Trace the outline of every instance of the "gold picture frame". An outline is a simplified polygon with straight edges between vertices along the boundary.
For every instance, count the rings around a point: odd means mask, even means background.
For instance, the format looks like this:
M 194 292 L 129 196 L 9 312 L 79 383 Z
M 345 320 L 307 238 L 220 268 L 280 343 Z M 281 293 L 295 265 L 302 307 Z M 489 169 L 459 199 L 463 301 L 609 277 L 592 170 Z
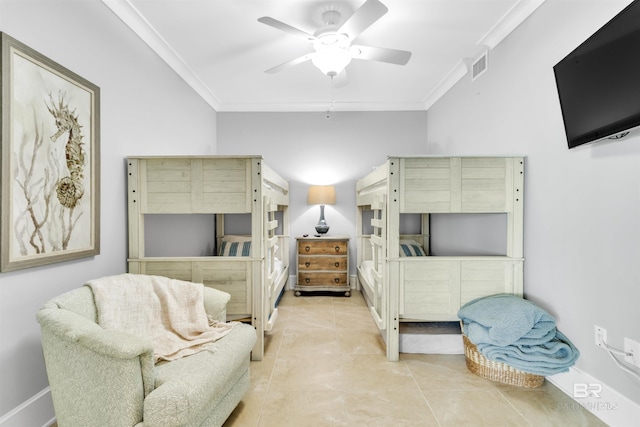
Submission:
M 8 35 L 0 31 L 1 45 L 0 65 L 1 131 L 0 164 L 1 171 L 0 199 L 0 272 L 5 272 L 98 255 L 100 250 L 100 194 L 99 190 L 100 168 L 100 88 Z

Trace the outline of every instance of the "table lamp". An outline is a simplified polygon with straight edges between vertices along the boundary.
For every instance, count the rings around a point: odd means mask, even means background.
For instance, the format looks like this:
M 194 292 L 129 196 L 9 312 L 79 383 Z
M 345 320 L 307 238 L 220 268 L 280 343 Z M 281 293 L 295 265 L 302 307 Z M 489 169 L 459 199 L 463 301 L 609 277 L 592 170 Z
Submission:
M 315 227 L 317 233 L 322 235 L 327 233 L 329 229 L 324 217 L 324 210 L 325 204 L 335 204 L 336 201 L 335 186 L 310 186 L 308 194 L 308 204 L 320 204 L 320 218 L 318 223 Z

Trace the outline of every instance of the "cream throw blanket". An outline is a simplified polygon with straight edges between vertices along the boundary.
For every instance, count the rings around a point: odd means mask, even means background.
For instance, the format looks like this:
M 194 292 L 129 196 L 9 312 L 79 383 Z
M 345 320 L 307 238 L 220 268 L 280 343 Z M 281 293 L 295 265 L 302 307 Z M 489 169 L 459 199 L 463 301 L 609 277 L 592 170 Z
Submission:
M 104 328 L 126 332 L 150 340 L 153 346 L 155 362 L 162 360 L 174 360 L 201 351 L 209 344 L 225 336 L 237 322 L 225 323 L 209 319 L 204 307 L 203 294 L 204 285 L 156 276 L 129 274 L 122 274 L 89 281 L 86 285 L 92 289 L 96 305 L 99 325 Z

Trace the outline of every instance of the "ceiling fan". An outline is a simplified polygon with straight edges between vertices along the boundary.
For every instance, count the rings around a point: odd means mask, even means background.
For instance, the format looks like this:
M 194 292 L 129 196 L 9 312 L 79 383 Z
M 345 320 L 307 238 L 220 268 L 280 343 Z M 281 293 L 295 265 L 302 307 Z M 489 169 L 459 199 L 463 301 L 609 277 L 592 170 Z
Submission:
M 313 35 L 304 31 L 270 17 L 261 17 L 257 21 L 298 37 L 303 37 L 311 43 L 314 51 L 300 57 L 278 65 L 265 71 L 267 73 L 275 73 L 310 60 L 322 72 L 332 78 L 339 75 L 344 76 L 344 69 L 352 59 L 368 60 L 401 65 L 405 65 L 411 57 L 411 52 L 407 51 L 351 44 L 360 34 L 388 12 L 388 8 L 377 0 L 368 0 L 358 9 L 339 27 L 341 16 L 340 12 L 336 10 L 328 10 L 322 14 L 323 25 Z

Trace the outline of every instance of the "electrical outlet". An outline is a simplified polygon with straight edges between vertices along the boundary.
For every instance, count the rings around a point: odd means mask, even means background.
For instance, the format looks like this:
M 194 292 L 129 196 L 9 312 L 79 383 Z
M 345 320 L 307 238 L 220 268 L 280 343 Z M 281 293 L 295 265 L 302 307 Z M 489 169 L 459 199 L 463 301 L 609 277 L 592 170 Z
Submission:
M 628 354 L 631 353 L 631 355 L 625 355 L 625 361 L 635 366 L 640 367 L 640 343 L 639 343 L 627 338 L 624 338 L 624 352 Z
M 606 329 L 598 326 L 596 326 L 598 325 L 594 326 L 595 338 L 595 345 L 602 348 L 605 348 L 605 344 L 607 340 L 607 336 Z

